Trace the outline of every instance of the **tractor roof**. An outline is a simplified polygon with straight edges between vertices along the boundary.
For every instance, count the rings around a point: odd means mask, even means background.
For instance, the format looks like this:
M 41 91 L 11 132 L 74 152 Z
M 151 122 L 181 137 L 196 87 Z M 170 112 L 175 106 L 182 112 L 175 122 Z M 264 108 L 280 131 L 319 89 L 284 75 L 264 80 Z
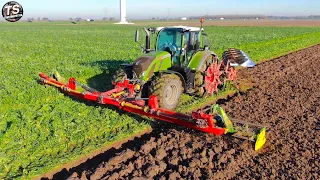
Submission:
M 159 31 L 165 28 L 181 28 L 185 30 L 194 31 L 200 31 L 200 29 L 199 27 L 194 27 L 184 26 L 178 25 L 180 26 L 175 26 L 161 27 L 157 27 L 156 30 Z M 201 30 L 204 30 L 203 27 Z

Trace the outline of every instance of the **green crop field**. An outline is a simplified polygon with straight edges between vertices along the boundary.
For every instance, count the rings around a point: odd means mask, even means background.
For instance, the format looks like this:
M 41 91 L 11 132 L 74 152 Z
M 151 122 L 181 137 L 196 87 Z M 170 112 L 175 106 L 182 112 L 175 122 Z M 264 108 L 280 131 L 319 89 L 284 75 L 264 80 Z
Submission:
M 38 73 L 42 71 L 50 74 L 56 70 L 64 77 L 75 77 L 81 82 L 102 91 L 112 88 L 110 84 L 110 77 L 122 62 L 131 62 L 141 54 L 141 50 L 138 44 L 134 42 L 134 31 L 141 26 L 121 26 L 103 23 L 88 23 L 84 22 L 79 24 L 53 22 L 51 23 L 0 23 L 0 123 L 0 179 L 29 179 L 51 170 L 61 167 L 65 163 L 75 160 L 81 156 L 142 131 L 151 126 L 151 122 L 147 119 L 124 113 L 110 107 L 101 106 L 71 98 L 62 94 L 56 89 L 43 86 L 38 84 Z M 244 50 L 257 62 L 279 56 L 298 49 L 320 43 L 320 27 L 204 27 L 211 40 L 213 50 L 220 55 L 227 47 L 234 47 Z M 184 96 L 184 104 L 189 108 L 197 106 L 204 100 L 193 100 L 188 96 Z M 189 111 L 180 106 L 178 110 Z

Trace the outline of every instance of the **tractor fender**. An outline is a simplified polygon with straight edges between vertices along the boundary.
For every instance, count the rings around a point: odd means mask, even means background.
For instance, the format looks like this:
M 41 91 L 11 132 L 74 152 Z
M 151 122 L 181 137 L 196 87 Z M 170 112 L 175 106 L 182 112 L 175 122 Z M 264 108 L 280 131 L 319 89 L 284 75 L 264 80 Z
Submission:
M 185 80 L 183 76 L 178 72 L 170 70 L 163 70 L 165 71 L 160 71 L 157 73 L 170 74 L 175 74 L 179 76 L 182 82 L 183 88 L 185 93 L 187 89 Z
M 208 56 L 212 55 L 216 57 L 218 56 L 212 51 L 198 51 L 192 58 L 188 66 L 191 70 L 198 70 L 196 71 L 200 70 L 200 68 L 205 61 Z

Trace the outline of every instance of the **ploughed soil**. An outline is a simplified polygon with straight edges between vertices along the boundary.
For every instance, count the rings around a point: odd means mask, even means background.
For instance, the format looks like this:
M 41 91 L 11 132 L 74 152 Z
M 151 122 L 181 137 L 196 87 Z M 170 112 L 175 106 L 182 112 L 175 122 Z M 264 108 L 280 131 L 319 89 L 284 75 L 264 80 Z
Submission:
M 76 167 L 54 174 L 53 179 L 169 179 L 270 179 L 320 179 L 320 64 L 320 45 L 299 51 L 262 63 L 251 69 L 241 69 L 239 73 L 239 79 L 250 79 L 255 84 L 252 89 L 228 98 L 220 103 L 231 117 L 254 123 L 264 124 L 269 127 L 267 143 L 263 149 L 257 152 L 253 150 L 253 143 L 228 136 L 216 136 L 162 123 L 150 133 L 123 144 L 121 148 L 111 150 L 99 155 Z

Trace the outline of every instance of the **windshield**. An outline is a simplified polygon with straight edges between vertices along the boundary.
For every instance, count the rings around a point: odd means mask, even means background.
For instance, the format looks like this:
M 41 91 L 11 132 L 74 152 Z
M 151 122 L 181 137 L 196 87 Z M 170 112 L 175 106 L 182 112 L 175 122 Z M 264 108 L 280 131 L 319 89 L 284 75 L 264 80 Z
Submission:
M 173 28 L 169 28 L 162 30 L 159 35 L 157 41 L 157 50 L 162 51 L 166 51 L 167 48 L 170 48 L 170 46 L 174 46 L 178 51 L 181 47 L 181 40 L 182 42 L 181 35 L 181 29 Z

